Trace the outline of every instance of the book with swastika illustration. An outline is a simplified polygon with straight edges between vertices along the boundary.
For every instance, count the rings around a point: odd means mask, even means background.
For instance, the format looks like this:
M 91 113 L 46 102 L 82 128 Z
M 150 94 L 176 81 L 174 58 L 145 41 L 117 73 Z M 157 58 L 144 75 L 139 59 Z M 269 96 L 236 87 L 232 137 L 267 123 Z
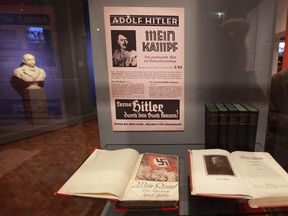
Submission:
M 115 200 L 117 208 L 132 208 L 159 209 L 163 208 L 168 209 L 176 209 L 179 201 L 179 187 L 178 156 L 174 155 L 166 155 L 149 153 L 139 154 L 136 150 L 129 148 L 117 150 L 104 150 L 96 149 L 77 170 L 55 194 L 61 196 L 77 196 Z

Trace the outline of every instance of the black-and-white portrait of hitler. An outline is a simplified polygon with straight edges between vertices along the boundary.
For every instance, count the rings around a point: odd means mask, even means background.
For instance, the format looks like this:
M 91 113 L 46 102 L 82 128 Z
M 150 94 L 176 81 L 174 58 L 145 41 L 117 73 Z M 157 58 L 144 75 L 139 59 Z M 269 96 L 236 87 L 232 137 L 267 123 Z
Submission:
M 112 47 L 112 55 L 113 67 L 135 67 L 137 66 L 137 62 L 136 41 L 136 32 L 132 30 L 123 31 L 113 30 L 111 31 Z
M 204 156 L 207 172 L 208 175 L 234 175 L 234 173 L 232 169 L 228 159 L 227 156 L 219 155 L 206 155 Z

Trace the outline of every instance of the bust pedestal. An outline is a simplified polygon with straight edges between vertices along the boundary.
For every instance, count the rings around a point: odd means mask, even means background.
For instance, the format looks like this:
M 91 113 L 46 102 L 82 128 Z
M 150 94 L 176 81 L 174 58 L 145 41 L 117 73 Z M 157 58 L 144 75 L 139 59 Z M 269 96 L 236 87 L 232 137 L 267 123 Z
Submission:
M 23 99 L 24 103 L 24 107 L 27 121 L 31 123 L 32 124 L 38 124 L 43 122 L 43 120 L 48 120 L 49 117 L 48 112 L 46 97 L 45 90 L 42 88 L 29 88 L 28 86 L 28 88 L 24 90 L 24 95 Z

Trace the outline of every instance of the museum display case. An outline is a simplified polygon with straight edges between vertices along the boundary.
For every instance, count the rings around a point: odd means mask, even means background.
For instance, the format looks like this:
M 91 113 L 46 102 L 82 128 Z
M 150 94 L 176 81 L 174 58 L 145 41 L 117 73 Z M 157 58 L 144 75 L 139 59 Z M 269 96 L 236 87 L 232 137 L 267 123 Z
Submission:
M 169 0 L 147 1 L 117 0 L 42 0 L 38 1 L 30 0 L 16 1 L 0 0 L 0 7 L 0 132 L 0 152 L 4 157 L 3 173 L 0 177 L 5 189 L 1 191 L 6 197 L 4 211 L 9 213 L 25 209 L 25 213 L 87 215 L 147 215 L 145 211 L 117 211 L 114 202 L 90 198 L 58 197 L 53 194 L 77 169 L 89 155 L 92 149 L 97 148 L 112 150 L 130 147 L 142 152 L 149 152 L 179 155 L 179 208 L 173 211 L 149 212 L 148 215 L 169 215 L 266 214 L 276 215 L 287 212 L 287 208 L 249 208 L 246 200 L 213 198 L 191 196 L 189 189 L 188 149 L 205 149 L 205 104 L 216 103 L 253 104 L 257 109 L 257 132 L 253 136 L 254 151 L 265 151 L 265 146 L 270 97 L 272 72 L 275 64 L 275 36 L 277 17 L 284 1 L 258 0 L 185 0 L 181 1 Z M 278 146 L 272 156 L 287 170 L 286 146 L 284 141 L 284 146 Z M 45 202 L 36 206 L 27 202 L 32 202 L 45 195 Z M 9 186 L 13 184 L 19 195 L 25 202 L 15 198 L 17 193 Z M 28 199 L 21 191 L 37 194 Z M 93 124 L 82 128 L 82 124 L 92 120 Z M 89 130 L 96 125 L 95 132 Z M 34 187 L 39 188 L 39 193 L 35 192 Z M 78 125 L 81 129 L 75 133 L 76 129 Z
M 0 25 L 1 31 L 0 69 L 2 75 L 0 79 L 1 85 L 0 106 L 1 144 L 6 143 L 39 134 L 59 128 L 80 123 L 97 117 L 96 108 L 94 77 L 91 59 L 92 57 L 88 13 L 88 1 L 71 2 L 67 1 L 37 1 L 39 2 L 24 1 L 20 4 L 9 1 L 1 1 L 1 21 Z M 19 73 L 13 73 L 19 66 L 25 64 L 23 58 L 26 53 L 34 56 L 34 62 L 30 74 L 26 64 Z M 33 80 L 39 80 L 42 88 L 26 90 Z M 40 68 L 46 72 L 46 77 L 41 80 L 38 74 L 34 75 L 33 69 Z

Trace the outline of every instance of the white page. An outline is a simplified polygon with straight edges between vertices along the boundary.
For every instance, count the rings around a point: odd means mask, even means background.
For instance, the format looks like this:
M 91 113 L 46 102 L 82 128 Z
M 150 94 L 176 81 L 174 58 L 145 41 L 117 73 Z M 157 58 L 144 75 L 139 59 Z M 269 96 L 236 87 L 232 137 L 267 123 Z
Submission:
M 287 173 L 283 169 L 273 158 L 269 153 L 263 152 L 235 152 L 231 154 L 233 155 L 233 159 L 237 164 L 239 170 L 244 178 L 249 189 L 254 198 L 259 197 L 279 196 L 288 195 L 288 177 Z
M 240 175 L 236 167 L 230 158 L 230 153 L 224 150 L 216 149 L 208 149 L 204 150 L 191 150 L 190 152 L 192 160 L 191 166 L 192 172 L 192 195 L 202 194 L 211 195 L 230 195 L 232 194 L 237 195 L 249 195 L 249 192 L 246 187 L 243 183 Z M 230 164 L 228 171 L 220 172 L 214 169 L 211 159 L 216 156 L 226 160 L 226 164 Z
M 89 196 L 105 198 L 120 198 L 123 194 L 138 157 L 138 152 L 132 149 L 123 149 L 119 150 L 110 151 L 106 150 L 95 150 L 90 156 L 83 164 L 65 184 L 57 193 L 72 194 L 82 196 Z

